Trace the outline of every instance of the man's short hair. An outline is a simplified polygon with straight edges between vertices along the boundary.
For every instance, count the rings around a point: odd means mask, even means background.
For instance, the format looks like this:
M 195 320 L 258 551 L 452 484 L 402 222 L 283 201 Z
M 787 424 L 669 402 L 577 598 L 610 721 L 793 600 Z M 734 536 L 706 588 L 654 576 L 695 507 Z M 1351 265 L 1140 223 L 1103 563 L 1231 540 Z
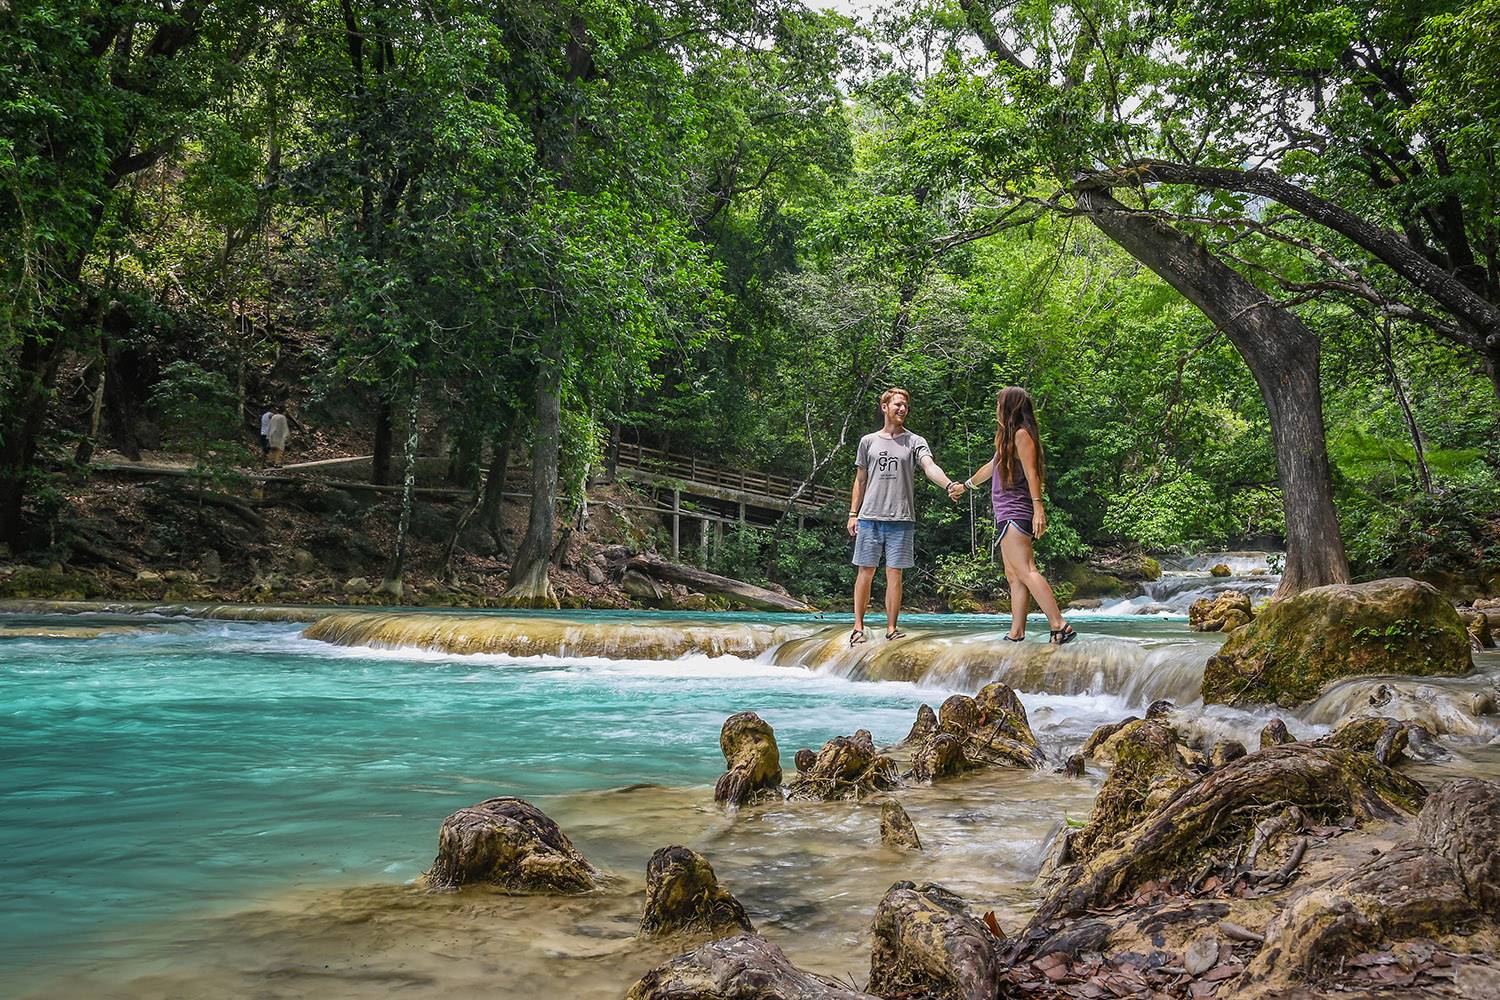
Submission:
M 910 399 L 910 393 L 906 389 L 898 387 L 890 387 L 882 395 L 880 399 L 880 404 L 882 408 L 889 402 L 891 398 L 898 394 L 906 398 L 909 405 Z

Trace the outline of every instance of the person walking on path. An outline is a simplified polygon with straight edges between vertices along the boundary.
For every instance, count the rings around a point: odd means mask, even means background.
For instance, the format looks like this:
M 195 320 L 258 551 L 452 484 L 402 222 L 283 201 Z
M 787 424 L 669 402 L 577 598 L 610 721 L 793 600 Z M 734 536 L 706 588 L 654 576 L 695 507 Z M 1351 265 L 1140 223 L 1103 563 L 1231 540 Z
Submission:
M 966 489 L 974 489 L 987 480 L 993 479 L 991 498 L 997 529 L 997 541 L 1011 593 L 1012 626 L 1006 640 L 1018 642 L 1024 639 L 1029 598 L 1034 597 L 1049 621 L 1051 643 L 1061 645 L 1078 637 L 1076 632 L 1063 618 L 1052 589 L 1035 562 L 1033 541 L 1046 533 L 1047 521 L 1044 507 L 1045 461 L 1031 399 L 1025 389 L 1014 386 L 1003 389 L 997 398 L 995 456 L 954 491 L 955 500 Z
M 883 558 L 886 566 L 886 639 L 902 638 L 897 626 L 901 607 L 903 570 L 914 566 L 914 470 L 919 464 L 928 479 L 944 488 L 953 499 L 958 495 L 956 485 L 936 463 L 925 439 L 905 428 L 910 396 L 905 389 L 891 388 L 882 394 L 880 406 L 884 419 L 882 428 L 861 438 L 856 455 L 856 471 L 847 528 L 855 543 L 852 562 L 857 568 L 854 598 L 855 622 L 848 642 L 851 647 L 866 641 L 864 620 L 871 594 L 874 575 Z
M 262 414 L 260 420 L 259 440 L 262 451 L 262 460 L 264 464 L 267 460 L 269 455 L 269 430 L 274 411 L 274 407 L 265 410 Z
M 290 430 L 284 404 L 277 404 L 273 409 L 267 430 L 269 465 L 274 468 L 281 467 Z

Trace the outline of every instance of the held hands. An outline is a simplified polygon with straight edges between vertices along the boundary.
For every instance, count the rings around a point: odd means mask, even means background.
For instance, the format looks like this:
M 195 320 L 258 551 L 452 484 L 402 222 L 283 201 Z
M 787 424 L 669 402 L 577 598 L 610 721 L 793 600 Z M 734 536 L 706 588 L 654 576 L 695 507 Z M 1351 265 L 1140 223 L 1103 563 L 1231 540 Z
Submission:
M 951 481 L 946 490 L 950 500 L 956 503 L 963 494 L 966 488 L 964 483 L 959 481 Z

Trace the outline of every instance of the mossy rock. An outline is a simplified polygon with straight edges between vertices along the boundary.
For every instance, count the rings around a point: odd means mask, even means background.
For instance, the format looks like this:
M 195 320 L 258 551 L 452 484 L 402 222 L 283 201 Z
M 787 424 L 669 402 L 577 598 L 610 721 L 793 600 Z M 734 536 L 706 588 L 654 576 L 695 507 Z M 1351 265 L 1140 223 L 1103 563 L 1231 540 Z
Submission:
M 30 566 L 20 566 L 8 575 L 0 578 L 0 599 L 27 600 L 52 600 L 73 601 L 84 600 L 102 595 L 97 581 L 93 577 Z
M 1100 597 L 1123 597 L 1135 592 L 1135 586 L 1120 576 L 1100 571 L 1084 563 L 1071 563 L 1063 566 L 1059 575 L 1058 583 L 1065 582 L 1073 586 L 1074 596 L 1083 598 Z
M 1328 682 L 1346 677 L 1376 674 L 1447 676 L 1466 674 L 1473 668 L 1467 633 L 1456 611 L 1434 587 L 1408 578 L 1389 578 L 1356 585 L 1334 585 L 1315 588 L 1271 604 L 1248 625 L 1232 632 L 1218 654 L 1208 660 L 1202 684 L 1203 702 L 1232 704 L 1267 703 L 1293 708 L 1315 698 Z

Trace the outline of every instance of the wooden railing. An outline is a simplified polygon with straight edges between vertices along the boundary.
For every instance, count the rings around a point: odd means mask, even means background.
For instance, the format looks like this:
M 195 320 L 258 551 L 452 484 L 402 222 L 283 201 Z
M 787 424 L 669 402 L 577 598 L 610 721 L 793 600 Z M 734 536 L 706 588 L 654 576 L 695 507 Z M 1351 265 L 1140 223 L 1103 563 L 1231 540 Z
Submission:
M 628 442 L 620 442 L 618 454 L 618 465 L 625 468 L 637 468 L 656 475 L 681 480 L 686 484 L 698 484 L 765 498 L 786 506 L 802 485 L 801 481 L 765 472 L 725 467 L 700 461 L 695 457 L 676 456 L 659 450 Z M 805 489 L 797 498 L 798 505 L 818 509 L 840 496 L 839 490 L 826 486 L 814 485 Z

